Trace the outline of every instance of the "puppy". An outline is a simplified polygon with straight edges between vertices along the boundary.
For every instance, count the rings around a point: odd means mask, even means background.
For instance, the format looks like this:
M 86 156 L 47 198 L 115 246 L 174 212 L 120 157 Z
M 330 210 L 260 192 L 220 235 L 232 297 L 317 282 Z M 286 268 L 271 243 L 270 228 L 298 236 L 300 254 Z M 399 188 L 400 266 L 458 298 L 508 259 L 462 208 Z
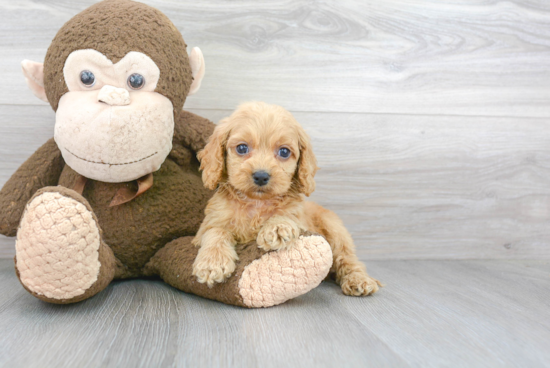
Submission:
M 198 153 L 204 186 L 217 190 L 205 209 L 206 216 L 193 242 L 200 249 L 193 265 L 193 273 L 199 282 L 211 286 L 217 282 L 222 282 L 234 272 L 237 255 L 234 248 L 237 243 L 244 243 L 256 240 L 259 247 L 267 251 L 290 248 L 303 229 L 322 234 L 331 246 L 333 254 L 333 264 L 331 272 L 346 295 L 367 295 L 376 292 L 381 284 L 367 274 L 365 266 L 358 260 L 352 238 L 336 214 L 314 203 L 304 201 L 304 195 L 309 196 L 315 189 L 314 176 L 318 168 L 308 135 L 288 111 L 281 107 L 260 102 L 250 102 L 242 105 L 229 117 L 222 120 L 217 126 L 204 149 Z

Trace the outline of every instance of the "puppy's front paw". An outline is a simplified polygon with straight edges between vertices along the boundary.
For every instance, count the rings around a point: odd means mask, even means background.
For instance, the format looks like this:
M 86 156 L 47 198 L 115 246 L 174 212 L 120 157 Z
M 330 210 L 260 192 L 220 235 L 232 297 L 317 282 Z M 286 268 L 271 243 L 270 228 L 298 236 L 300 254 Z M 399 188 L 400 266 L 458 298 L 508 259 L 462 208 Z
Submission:
M 211 288 L 215 283 L 221 283 L 231 276 L 236 267 L 235 262 L 238 258 L 238 257 L 234 249 L 229 249 L 216 247 L 200 248 L 193 266 L 193 270 L 192 274 L 197 277 L 197 281 L 200 283 L 205 283 Z
M 287 219 L 281 219 L 281 221 L 273 222 L 267 222 L 262 228 L 258 234 L 257 241 L 259 248 L 267 251 L 287 248 L 293 244 L 295 239 L 299 238 L 300 231 L 299 227 L 294 221 Z
M 360 296 L 369 295 L 377 292 L 382 285 L 379 281 L 371 277 L 367 274 L 363 272 L 358 272 L 356 271 L 349 274 L 343 276 L 340 283 L 342 291 L 345 295 L 354 296 Z

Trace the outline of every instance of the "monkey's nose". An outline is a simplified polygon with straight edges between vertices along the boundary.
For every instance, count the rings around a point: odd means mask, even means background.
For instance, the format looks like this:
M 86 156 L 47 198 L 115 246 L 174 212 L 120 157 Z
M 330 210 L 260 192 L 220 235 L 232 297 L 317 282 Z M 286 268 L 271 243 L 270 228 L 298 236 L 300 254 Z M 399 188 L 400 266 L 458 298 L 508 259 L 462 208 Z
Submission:
M 270 174 L 265 171 L 257 171 L 252 175 L 253 177 L 254 183 L 259 186 L 263 186 L 267 184 L 268 183 L 270 178 Z
M 110 85 L 105 85 L 100 89 L 98 96 L 98 101 L 106 103 L 112 106 L 121 106 L 130 104 L 130 97 L 129 93 L 126 89 L 122 88 L 118 88 Z

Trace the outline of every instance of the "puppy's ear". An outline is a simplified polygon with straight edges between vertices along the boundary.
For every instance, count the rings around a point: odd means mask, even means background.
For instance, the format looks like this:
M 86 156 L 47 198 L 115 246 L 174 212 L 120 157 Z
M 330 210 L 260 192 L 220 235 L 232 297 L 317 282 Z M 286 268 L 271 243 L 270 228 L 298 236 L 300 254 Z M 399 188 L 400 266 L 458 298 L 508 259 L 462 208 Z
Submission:
M 308 196 L 315 190 L 315 185 L 314 176 L 318 169 L 317 165 L 317 161 L 312 149 L 310 139 L 306 132 L 300 126 L 298 130 L 300 149 L 300 157 L 299 159 L 297 176 L 299 187 L 301 192 Z
M 212 190 L 216 188 L 222 177 L 225 166 L 225 155 L 226 145 L 229 135 L 229 118 L 221 120 L 214 130 L 213 134 L 210 136 L 206 145 L 197 155 L 197 157 L 200 162 L 200 170 L 202 170 L 202 179 L 205 187 Z

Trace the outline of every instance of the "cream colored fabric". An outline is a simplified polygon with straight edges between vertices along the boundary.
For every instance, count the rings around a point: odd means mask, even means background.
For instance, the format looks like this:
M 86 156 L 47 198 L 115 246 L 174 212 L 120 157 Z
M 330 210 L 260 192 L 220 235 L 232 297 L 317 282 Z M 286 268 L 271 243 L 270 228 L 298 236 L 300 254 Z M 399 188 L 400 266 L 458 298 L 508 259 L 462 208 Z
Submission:
M 105 85 L 109 85 L 134 91 L 127 84 L 127 80 L 130 75 L 136 73 L 141 74 L 145 79 L 145 85 L 141 89 L 135 92 L 154 92 L 156 88 L 160 75 L 160 71 L 155 62 L 148 56 L 140 52 L 130 52 L 123 57 L 120 61 L 115 64 L 104 55 L 96 50 L 89 49 L 73 51 L 67 58 L 63 70 L 65 81 L 70 92 L 79 91 L 99 90 Z M 85 70 L 92 72 L 95 77 L 95 84 L 90 87 L 83 85 L 80 80 L 80 73 Z
M 85 177 L 104 182 L 122 182 L 134 180 L 158 170 L 171 150 L 174 124 L 172 103 L 165 97 L 155 92 L 130 93 L 131 103 L 125 106 L 112 106 L 98 101 L 99 90 L 85 92 L 68 92 L 61 98 L 56 116 L 56 123 L 54 131 L 54 137 L 66 163 L 74 170 Z
M 21 63 L 23 73 L 27 84 L 29 88 L 33 93 L 37 97 L 45 102 L 48 102 L 45 90 L 43 81 L 44 77 L 44 68 L 43 63 L 40 63 L 24 59 Z
M 126 89 L 114 87 L 109 85 L 105 85 L 100 89 L 98 96 L 98 101 L 106 103 L 112 106 L 122 106 L 130 104 L 130 97 L 129 93 Z
M 21 281 L 27 288 L 36 293 L 53 299 L 68 299 L 83 294 L 97 279 L 100 268 L 99 256 L 100 238 L 99 231 L 91 212 L 81 203 L 71 198 L 65 197 L 56 192 L 45 192 L 32 200 L 27 206 L 21 222 L 16 241 L 16 266 L 20 274 Z
M 246 267 L 239 282 L 239 291 L 246 305 L 252 307 L 269 307 L 279 304 L 303 294 L 318 286 L 327 275 L 332 265 L 332 254 L 330 246 L 322 236 L 313 236 L 305 237 L 301 236 L 291 249 L 269 252 Z
M 199 47 L 194 47 L 189 55 L 189 59 L 192 70 L 193 80 L 189 91 L 188 96 L 195 94 L 200 88 L 202 80 L 205 74 L 205 63 L 204 58 L 202 52 Z
M 66 163 L 74 170 L 85 177 L 104 182 L 122 182 L 131 181 L 158 170 L 171 150 L 174 126 L 173 105 L 169 99 L 154 91 L 159 78 L 159 69 L 149 57 L 140 52 L 130 52 L 115 65 L 102 54 L 94 50 L 79 50 L 70 54 L 65 64 L 64 75 L 69 91 L 61 97 L 57 111 L 54 137 Z M 144 76 L 145 84 L 140 90 L 132 90 L 127 83 L 128 76 L 136 72 Z M 80 80 L 80 73 L 85 70 L 92 72 L 95 77 L 95 84 L 89 87 L 82 84 Z

